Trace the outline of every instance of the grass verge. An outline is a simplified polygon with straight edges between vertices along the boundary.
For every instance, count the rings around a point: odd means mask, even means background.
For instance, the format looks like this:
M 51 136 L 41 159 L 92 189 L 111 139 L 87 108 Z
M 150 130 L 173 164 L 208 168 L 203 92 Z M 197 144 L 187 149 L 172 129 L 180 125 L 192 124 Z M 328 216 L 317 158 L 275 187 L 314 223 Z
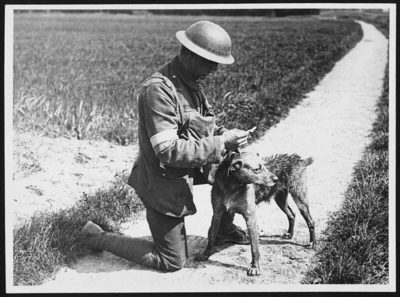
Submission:
M 371 135 L 372 141 L 365 151 L 361 160 L 355 167 L 352 180 L 345 194 L 344 202 L 340 210 L 332 214 L 324 234 L 326 238 L 321 249 L 316 253 L 317 265 L 307 273 L 304 283 L 342 284 L 388 284 L 388 273 L 389 265 L 388 252 L 388 187 L 389 183 L 388 168 L 388 69 L 386 69 L 384 85 L 384 91 L 377 105 L 378 118 L 374 123 Z
M 14 267 L 14 285 L 37 285 L 53 275 L 59 268 L 72 262 L 90 251 L 82 245 L 81 229 L 88 220 L 94 221 L 107 231 L 118 231 L 121 223 L 133 214 L 143 209 L 143 205 L 133 189 L 124 182 L 126 177 L 117 174 L 115 184 L 107 190 L 100 190 L 91 195 L 84 194 L 77 204 L 70 208 L 57 212 L 38 212 L 27 222 L 14 229 L 13 255 Z

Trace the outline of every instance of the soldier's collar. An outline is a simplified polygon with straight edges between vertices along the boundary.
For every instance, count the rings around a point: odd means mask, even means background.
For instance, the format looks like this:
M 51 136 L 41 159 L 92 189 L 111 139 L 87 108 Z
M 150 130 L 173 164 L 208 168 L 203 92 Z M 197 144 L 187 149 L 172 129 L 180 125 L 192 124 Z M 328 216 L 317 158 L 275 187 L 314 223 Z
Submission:
M 186 85 L 195 90 L 203 90 L 203 85 L 202 81 L 198 80 L 195 80 L 191 74 L 184 67 L 180 61 L 179 60 L 177 55 L 172 61 L 171 63 L 173 70 Z

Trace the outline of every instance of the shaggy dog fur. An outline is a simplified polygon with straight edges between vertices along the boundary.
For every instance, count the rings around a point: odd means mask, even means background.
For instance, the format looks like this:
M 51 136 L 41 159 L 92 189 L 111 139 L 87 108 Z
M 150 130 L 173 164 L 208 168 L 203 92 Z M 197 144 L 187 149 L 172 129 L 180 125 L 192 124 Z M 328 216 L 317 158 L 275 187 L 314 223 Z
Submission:
M 259 260 L 258 231 L 257 230 L 255 210 L 258 203 L 274 199 L 287 216 L 289 221 L 289 231 L 282 236 L 286 238 L 292 238 L 294 228 L 295 214 L 286 201 L 289 192 L 307 223 L 310 234 L 310 246 L 315 247 L 316 242 L 315 237 L 314 224 L 309 211 L 307 196 L 307 190 L 306 167 L 313 162 L 312 157 L 304 160 L 295 154 L 290 155 L 282 154 L 261 159 L 258 154 L 247 153 L 229 152 L 221 164 L 215 168 L 210 179 L 213 185 L 211 194 L 213 211 L 212 221 L 208 234 L 208 243 L 204 252 L 197 256 L 197 260 L 203 261 L 208 259 L 215 244 L 216 234 L 219 229 L 222 216 L 225 211 L 242 214 L 246 222 L 251 244 L 252 262 L 246 274 L 251 275 L 260 275 Z

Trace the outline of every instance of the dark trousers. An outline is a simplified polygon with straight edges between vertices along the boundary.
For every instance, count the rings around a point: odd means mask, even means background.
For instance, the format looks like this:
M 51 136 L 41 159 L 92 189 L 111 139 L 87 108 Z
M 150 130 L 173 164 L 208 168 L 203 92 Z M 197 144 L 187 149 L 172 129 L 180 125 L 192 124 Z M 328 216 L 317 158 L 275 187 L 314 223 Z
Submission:
M 88 243 L 91 247 L 107 251 L 126 259 L 136 263 L 164 271 L 175 271 L 181 269 L 185 264 L 187 257 L 186 231 L 185 230 L 184 218 L 178 218 L 165 215 L 158 212 L 150 207 L 146 207 L 146 217 L 152 234 L 153 242 L 149 240 L 141 238 L 135 238 L 116 233 L 104 232 L 95 235 L 91 235 L 88 239 Z M 221 232 L 228 232 L 234 227 L 233 222 L 233 214 L 225 213 L 221 227 Z

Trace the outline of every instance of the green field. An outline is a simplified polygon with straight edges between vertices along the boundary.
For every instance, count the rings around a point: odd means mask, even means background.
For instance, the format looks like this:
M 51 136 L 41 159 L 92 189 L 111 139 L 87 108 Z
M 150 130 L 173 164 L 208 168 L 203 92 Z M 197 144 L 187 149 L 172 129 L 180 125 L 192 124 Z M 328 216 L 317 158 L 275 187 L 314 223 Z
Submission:
M 26 131 L 35 130 L 49 136 L 75 136 L 77 130 L 81 131 L 84 138 L 102 138 L 124 144 L 136 142 L 136 103 L 133 92 L 140 86 L 140 82 L 176 55 L 180 46 L 175 37 L 175 32 L 184 29 L 197 20 L 206 18 L 201 16 L 144 16 L 89 14 L 14 14 L 14 129 Z M 286 115 L 289 109 L 299 102 L 349 49 L 361 38 L 361 27 L 350 20 L 334 21 L 306 17 L 269 19 L 265 18 L 205 17 L 224 27 L 232 37 L 235 64 L 228 66 L 221 66 L 217 73 L 207 80 L 206 95 L 218 114 L 219 123 L 229 127 L 248 128 L 257 125 L 259 135 Z

